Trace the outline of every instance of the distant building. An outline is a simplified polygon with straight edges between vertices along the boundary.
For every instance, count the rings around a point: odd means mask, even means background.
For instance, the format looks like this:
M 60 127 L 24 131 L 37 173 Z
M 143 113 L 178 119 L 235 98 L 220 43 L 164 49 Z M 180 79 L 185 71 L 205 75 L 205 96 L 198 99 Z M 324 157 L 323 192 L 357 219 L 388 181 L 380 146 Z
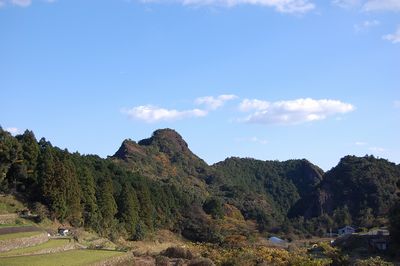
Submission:
M 338 229 L 338 234 L 339 236 L 351 234 L 355 233 L 355 229 L 353 227 L 349 226 L 345 226 L 345 227 Z
M 58 234 L 62 236 L 67 236 L 69 232 L 69 229 L 63 228 L 59 228 L 58 230 Z
M 369 244 L 372 249 L 379 251 L 386 251 L 388 247 L 388 240 L 383 237 L 379 237 L 370 239 Z

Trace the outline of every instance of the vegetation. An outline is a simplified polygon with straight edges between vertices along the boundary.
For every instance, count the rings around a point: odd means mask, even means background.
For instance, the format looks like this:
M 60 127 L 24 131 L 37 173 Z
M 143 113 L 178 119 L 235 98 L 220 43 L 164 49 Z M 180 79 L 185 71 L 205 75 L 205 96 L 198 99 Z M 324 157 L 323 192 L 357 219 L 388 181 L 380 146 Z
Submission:
M 0 266 L 16 266 L 25 265 L 36 266 L 59 265 L 62 261 L 62 265 L 69 266 L 78 266 L 87 265 L 110 258 L 116 256 L 121 256 L 127 253 L 122 252 L 114 251 L 94 250 L 73 250 L 69 251 L 51 254 L 36 255 L 28 256 L 24 256 L 5 258 L 0 258 Z
M 399 201 L 400 166 L 390 162 L 370 156 L 361 157 L 349 156 L 342 158 L 339 164 L 326 173 L 306 160 L 272 161 L 263 161 L 247 158 L 229 158 L 210 167 L 190 151 L 187 144 L 178 133 L 170 129 L 156 130 L 152 136 L 137 143 L 126 139 L 114 156 L 104 159 L 94 155 L 83 155 L 58 148 L 43 138 L 38 141 L 33 132 L 28 130 L 15 137 L 0 128 L 0 193 L 8 195 L 0 198 L 0 213 L 14 213 L 25 209 L 24 205 L 8 204 L 12 199 L 10 195 L 14 195 L 23 200 L 36 215 L 38 222 L 48 219 L 84 228 L 114 240 L 120 237 L 130 240 L 140 240 L 158 229 L 168 229 L 193 241 L 213 243 L 221 248 L 232 248 L 236 253 L 232 255 L 256 254 L 268 260 L 263 250 L 240 251 L 257 236 L 277 235 L 290 241 L 313 236 L 323 236 L 330 231 L 346 225 L 354 225 L 367 228 L 386 225 L 389 217 L 391 233 L 398 239 Z M 301 257 L 306 265 L 308 257 Z
M 38 231 L 33 231 L 29 232 L 22 232 L 7 234 L 1 234 L 0 237 L 0 241 L 3 240 L 7 240 L 19 238 L 35 236 L 36 235 L 42 234 L 42 232 Z
M 23 248 L 15 249 L 5 252 L 0 253 L 0 257 L 19 256 L 19 255 L 30 254 L 43 250 L 54 248 L 56 248 L 64 246 L 70 243 L 71 239 L 52 239 L 44 243 L 34 246 Z

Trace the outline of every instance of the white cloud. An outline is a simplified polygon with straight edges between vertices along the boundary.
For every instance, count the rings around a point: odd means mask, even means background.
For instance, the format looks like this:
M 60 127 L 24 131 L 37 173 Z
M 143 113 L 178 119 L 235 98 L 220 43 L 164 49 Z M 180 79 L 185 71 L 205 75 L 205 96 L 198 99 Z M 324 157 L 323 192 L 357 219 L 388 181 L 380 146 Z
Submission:
M 180 111 L 174 109 L 170 109 L 160 108 L 155 106 L 149 105 L 145 105 L 143 106 L 139 106 L 127 109 L 121 111 L 126 114 L 133 119 L 141 120 L 148 123 L 151 123 L 163 121 L 170 121 L 193 117 L 202 117 L 207 116 L 208 112 L 204 110 L 196 109 Z
M 177 2 L 186 5 L 205 6 L 203 5 L 212 6 L 225 6 L 230 7 L 247 4 L 250 5 L 256 5 L 268 7 L 275 8 L 276 11 L 283 13 L 305 13 L 314 9 L 315 5 L 309 0 L 172 0 L 173 2 Z M 141 0 L 144 2 L 163 2 L 163 0 Z
M 357 24 L 354 25 L 354 30 L 357 32 L 368 31 L 368 29 L 379 26 L 380 25 L 380 21 L 378 20 L 366 20 L 361 23 Z
M 20 133 L 20 130 L 18 128 L 14 127 L 9 127 L 5 129 L 7 131 L 13 135 L 16 135 Z
M 333 4 L 342 8 L 347 8 L 345 9 L 352 8 L 360 6 L 361 2 L 361 0 L 333 0 L 332 3 Z
M 400 100 L 397 100 L 393 102 L 394 107 L 396 108 L 400 108 Z
M 249 139 L 251 140 L 249 141 L 264 145 L 268 144 L 268 141 L 265 139 L 261 139 L 257 137 L 253 137 Z
M 398 0 L 368 0 L 363 6 L 363 10 L 366 11 L 400 11 L 400 1 Z
M 368 143 L 360 141 L 355 142 L 355 145 L 358 146 L 364 146 L 368 144 Z
M 225 102 L 239 98 L 235 95 L 229 94 L 224 94 L 226 95 L 221 95 L 217 97 L 209 96 L 201 97 L 196 99 L 195 102 L 196 104 L 201 105 L 205 105 L 208 109 L 213 110 L 217 109 L 225 104 Z
M 369 147 L 369 151 L 370 150 L 374 152 L 384 152 L 387 150 L 385 148 L 379 147 Z
M 290 125 L 299 124 L 312 121 L 323 120 L 330 116 L 338 114 L 342 114 L 353 111 L 355 108 L 353 105 L 336 100 L 323 99 L 321 100 L 316 100 L 309 98 L 302 98 L 300 99 L 285 101 L 281 101 L 269 103 L 265 101 L 255 100 L 249 100 L 247 103 L 258 103 L 256 104 L 248 104 L 246 105 L 246 100 L 242 101 L 239 108 L 244 111 L 248 111 L 252 109 L 257 110 L 242 120 L 242 121 L 250 123 L 267 124 L 282 124 Z M 243 106 L 251 106 L 248 108 L 244 108 Z
M 18 6 L 22 7 L 26 7 L 30 5 L 31 5 L 31 0 L 11 0 L 11 3 Z
M 398 43 L 400 43 L 400 25 L 399 25 L 395 33 L 391 34 L 384 35 L 382 38 L 385 40 L 389 41 L 395 44 Z
M 258 110 L 262 110 L 267 109 L 270 105 L 270 103 L 266 101 L 254 99 L 245 99 L 240 103 L 239 108 L 240 110 L 245 112 L 247 111 Z
M 255 137 L 247 138 L 237 138 L 236 141 L 243 142 L 250 142 L 259 144 L 264 145 L 268 144 L 269 143 L 268 140 L 260 138 L 253 136 Z

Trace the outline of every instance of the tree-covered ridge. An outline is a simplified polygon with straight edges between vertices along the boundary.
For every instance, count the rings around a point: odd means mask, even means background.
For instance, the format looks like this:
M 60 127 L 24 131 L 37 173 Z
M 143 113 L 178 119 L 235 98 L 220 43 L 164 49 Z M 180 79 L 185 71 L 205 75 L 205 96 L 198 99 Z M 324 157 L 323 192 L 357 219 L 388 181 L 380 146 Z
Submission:
M 399 198 L 400 170 L 400 166 L 383 159 L 379 159 L 372 156 L 359 157 L 353 156 L 346 156 L 340 160 L 339 164 L 326 173 L 323 180 L 312 195 L 303 199 L 303 202 L 299 202 L 297 208 L 294 212 L 309 217 L 316 217 L 323 214 L 334 215 L 336 209 L 344 209 L 348 210 L 354 222 L 366 220 L 368 216 L 373 217 L 386 217 L 390 209 Z
M 173 229 L 179 221 L 179 210 L 190 203 L 191 198 L 185 195 L 170 182 L 156 182 L 126 170 L 109 160 L 102 159 L 97 156 L 84 156 L 54 147 L 44 139 L 37 141 L 33 133 L 29 131 L 15 137 L 0 128 L 0 191 L 8 193 L 17 193 L 25 198 L 33 207 L 40 206 L 40 213 L 48 214 L 50 218 L 69 223 L 74 226 L 82 226 L 97 231 L 102 235 L 112 237 L 116 234 L 135 239 L 143 237 L 145 233 L 159 227 Z
M 265 229 L 282 223 L 287 216 L 288 211 L 301 197 L 314 190 L 321 180 L 323 171 L 319 168 L 306 160 L 292 160 L 284 162 L 274 161 L 262 161 L 248 158 L 244 159 L 240 158 L 229 158 L 224 161 L 213 165 L 214 173 L 210 181 L 213 187 L 218 187 L 218 192 L 226 201 L 240 209 L 246 218 L 257 220 L 261 228 Z
M 170 229 L 192 240 L 216 242 L 236 242 L 232 236 L 250 238 L 256 231 L 280 233 L 288 236 L 315 234 L 322 235 L 332 229 L 351 224 L 367 227 L 384 222 L 391 206 L 399 200 L 400 166 L 371 156 L 361 157 L 349 156 L 343 157 L 338 166 L 325 173 L 318 167 L 306 160 L 264 161 L 247 158 L 229 158 L 210 167 L 190 151 L 187 144 L 178 133 L 170 129 L 156 130 L 151 138 L 140 141 L 125 140 L 114 156 L 104 159 L 94 155 L 82 155 L 57 148 L 43 138 L 37 141 L 32 131 L 27 131 L 15 137 L 0 128 L 0 192 L 15 193 L 25 198 L 39 214 L 76 226 L 82 226 L 110 237 L 123 236 L 130 239 L 139 239 L 157 228 Z

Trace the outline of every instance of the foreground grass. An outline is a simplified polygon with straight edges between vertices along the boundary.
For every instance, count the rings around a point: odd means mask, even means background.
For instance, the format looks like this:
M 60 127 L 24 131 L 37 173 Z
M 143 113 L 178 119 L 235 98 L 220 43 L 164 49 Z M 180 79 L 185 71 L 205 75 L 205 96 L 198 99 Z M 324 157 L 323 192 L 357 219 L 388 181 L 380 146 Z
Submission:
M 105 260 L 105 259 L 126 254 L 125 252 L 112 251 L 98 250 L 73 250 L 71 251 L 41 255 L 22 256 L 16 257 L 0 258 L 0 266 L 52 266 L 56 265 L 71 266 L 77 266 L 86 265 Z
M 28 237 L 41 234 L 44 232 L 37 231 L 33 231 L 31 232 L 21 232 L 17 233 L 5 234 L 0 235 L 0 240 L 6 240 L 20 238 Z
M 24 254 L 28 254 L 36 252 L 41 250 L 53 248 L 56 248 L 64 246 L 70 243 L 71 239 L 52 239 L 44 243 L 30 247 L 22 248 L 0 253 L 0 257 L 19 256 Z

